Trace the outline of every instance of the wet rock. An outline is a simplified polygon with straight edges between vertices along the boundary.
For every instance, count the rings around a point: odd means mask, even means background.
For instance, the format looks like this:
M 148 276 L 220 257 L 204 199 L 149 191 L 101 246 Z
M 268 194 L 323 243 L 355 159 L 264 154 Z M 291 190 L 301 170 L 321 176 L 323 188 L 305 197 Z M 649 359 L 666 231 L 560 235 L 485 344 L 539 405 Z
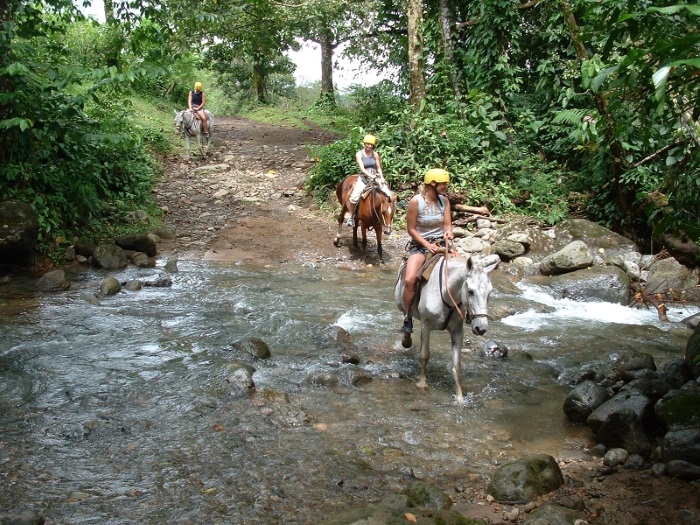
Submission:
M 555 459 L 548 455 L 536 455 L 522 458 L 514 462 L 501 466 L 494 474 L 488 490 L 489 494 L 499 502 L 525 502 L 534 501 L 537 497 L 557 489 L 563 484 L 563 476 Z
M 699 363 L 700 355 L 700 323 L 695 328 L 693 333 L 689 339 L 687 343 L 684 356 L 684 360 L 690 364 L 696 369 L 697 369 Z
M 672 460 L 683 460 L 691 463 L 700 466 L 700 428 L 696 427 L 669 431 L 664 435 L 662 443 L 662 456 L 664 461 L 669 462 Z
M 587 246 L 583 241 L 575 241 L 557 252 L 544 258 L 541 262 L 540 267 L 540 272 L 544 275 L 558 275 L 582 269 L 591 266 L 594 262 Z
M 624 464 L 629 458 L 629 453 L 624 449 L 618 448 L 614 448 L 607 451 L 603 459 L 603 464 L 607 466 L 613 467 Z
M 111 296 L 116 294 L 121 291 L 121 283 L 115 278 L 111 276 L 107 276 L 102 282 L 100 286 L 100 295 L 105 296 Z
M 228 392 L 235 397 L 242 397 L 250 395 L 255 392 L 255 384 L 253 378 L 253 373 L 255 369 L 244 364 L 240 363 L 231 363 L 229 366 L 229 372 L 226 378 L 226 382 L 228 387 Z
M 66 276 L 64 270 L 57 270 L 49 271 L 40 278 L 37 283 L 37 289 L 42 292 L 50 292 L 63 291 L 69 289 L 71 285 Z
M 238 351 L 243 352 L 257 359 L 269 359 L 271 356 L 271 352 L 266 342 L 259 338 L 251 337 L 252 338 L 242 339 L 233 343 L 232 347 Z
M 671 257 L 666 259 L 659 260 L 653 263 L 649 270 L 649 274 L 646 281 L 645 291 L 648 293 L 663 293 L 671 289 L 676 290 L 683 290 L 695 287 L 698 283 L 698 277 L 689 269 L 681 264 L 675 259 Z
M 98 245 L 93 255 L 93 262 L 97 267 L 109 270 L 126 268 L 128 261 L 125 253 L 122 248 L 114 244 Z
M 564 402 L 563 409 L 565 414 L 572 422 L 579 423 L 584 423 L 593 411 L 610 399 L 610 393 L 604 388 L 592 381 L 588 380 L 577 385 L 567 397 Z
M 41 515 L 33 511 L 24 511 L 16 513 L 0 513 L 0 525 L 45 525 L 45 518 Z
M 671 460 L 666 465 L 666 472 L 668 476 L 688 481 L 693 481 L 700 480 L 700 466 L 683 460 Z
M 35 211 L 31 206 L 18 200 L 9 200 L 0 203 L 0 263 L 24 266 L 32 266 L 36 260 L 36 250 L 38 246 L 39 222 Z
M 572 525 L 578 520 L 584 518 L 584 514 L 568 508 L 552 503 L 545 503 L 530 513 L 524 521 L 522 525 Z
M 630 381 L 638 377 L 637 372 L 644 370 L 656 371 L 656 367 L 653 356 L 649 354 L 638 352 L 629 352 L 621 355 L 614 367 L 614 369 L 624 381 Z
M 167 260 L 167 261 L 164 266 L 164 270 L 168 272 L 169 273 L 176 273 L 178 270 L 178 258 L 176 257 L 172 257 Z
M 645 425 L 648 425 L 653 417 L 653 403 L 647 396 L 635 391 L 623 393 L 617 395 L 597 408 L 587 419 L 587 424 L 595 434 L 597 440 L 610 448 L 623 448 L 632 453 L 637 453 L 647 456 L 651 450 L 651 444 L 645 430 Z
M 492 246 L 491 251 L 500 256 L 503 261 L 510 261 L 520 256 L 525 254 L 526 250 L 525 246 L 519 242 L 507 239 L 503 239 L 495 242 Z
M 76 255 L 82 256 L 86 258 L 92 257 L 97 247 L 96 245 L 90 242 L 83 241 L 76 239 L 73 243 L 73 247 Z
M 508 349 L 503 343 L 499 343 L 490 339 L 485 342 L 480 351 L 479 355 L 482 357 L 496 359 L 503 359 L 507 357 L 508 353 Z
M 116 245 L 125 250 L 131 250 L 137 252 L 141 252 L 145 254 L 149 257 L 154 257 L 157 253 L 157 246 L 153 237 L 147 234 L 142 234 L 138 235 L 130 235 L 117 237 L 114 241 Z
M 410 484 L 401 493 L 407 497 L 407 506 L 412 507 L 427 508 L 445 510 L 453 506 L 453 502 L 450 498 L 442 489 L 426 483 L 420 482 Z
M 631 294 L 630 280 L 626 273 L 619 268 L 611 266 L 594 266 L 589 268 L 568 272 L 564 274 L 550 276 L 546 283 L 547 287 L 551 288 L 555 293 L 561 297 L 579 301 L 588 301 L 595 300 L 627 305 Z

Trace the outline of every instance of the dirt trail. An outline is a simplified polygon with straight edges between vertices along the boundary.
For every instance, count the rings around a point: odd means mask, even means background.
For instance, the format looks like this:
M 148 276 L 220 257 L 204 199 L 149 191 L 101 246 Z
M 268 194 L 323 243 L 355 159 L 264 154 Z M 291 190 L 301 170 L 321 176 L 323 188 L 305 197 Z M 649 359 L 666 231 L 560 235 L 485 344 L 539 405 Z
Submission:
M 256 262 L 263 265 L 312 263 L 345 266 L 352 268 L 378 263 L 375 234 L 370 233 L 366 253 L 352 248 L 352 230 L 344 225 L 341 246 L 337 248 L 332 244 L 337 228 L 336 218 L 320 208 L 302 189 L 312 163 L 308 146 L 327 144 L 337 138 L 330 133 L 311 127 L 307 130 L 274 126 L 232 117 L 217 118 L 214 129 L 211 155 L 204 160 L 194 155 L 189 162 L 184 158 L 184 149 L 166 159 L 166 177 L 157 185 L 156 194 L 160 206 L 167 211 L 165 221 L 175 235 L 162 245 L 162 251 L 176 253 L 185 258 L 201 258 L 213 260 Z M 406 237 L 405 232 L 395 232 L 383 241 L 386 265 L 397 265 L 403 256 Z
M 157 201 L 166 212 L 165 221 L 173 236 L 161 245 L 161 255 L 258 264 L 262 265 L 297 264 L 331 265 L 355 269 L 378 263 L 374 236 L 369 238 L 367 255 L 351 248 L 351 229 L 344 226 L 344 237 L 338 249 L 332 243 L 337 229 L 335 219 L 306 196 L 302 188 L 312 164 L 307 144 L 328 144 L 335 138 L 332 134 L 316 129 L 303 130 L 273 126 L 233 117 L 217 118 L 213 136 L 212 154 L 204 160 L 194 157 L 188 162 L 184 157 L 184 150 L 165 159 L 165 175 L 155 189 Z M 565 486 L 540 501 L 550 500 L 572 508 L 585 507 L 586 522 L 592 524 L 637 525 L 676 525 L 695 522 L 700 514 L 700 492 L 696 485 L 665 477 L 657 478 L 650 475 L 649 470 L 631 471 L 618 467 L 614 473 L 602 466 L 602 461 L 577 459 L 560 464 L 567 482 Z M 524 514 L 506 519 L 502 507 L 486 499 L 487 480 L 475 478 L 473 486 L 464 487 L 454 507 L 468 517 L 486 520 L 490 523 L 523 523 Z M 383 241 L 386 266 L 397 266 L 403 257 L 407 234 L 402 231 L 395 232 Z

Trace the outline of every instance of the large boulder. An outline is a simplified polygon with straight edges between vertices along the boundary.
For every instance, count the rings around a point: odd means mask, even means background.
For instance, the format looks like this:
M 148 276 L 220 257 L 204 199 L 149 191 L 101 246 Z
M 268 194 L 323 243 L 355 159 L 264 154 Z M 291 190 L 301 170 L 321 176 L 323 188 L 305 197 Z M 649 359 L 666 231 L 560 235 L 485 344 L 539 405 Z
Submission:
M 624 270 L 614 266 L 595 266 L 558 275 L 551 275 L 547 276 L 535 275 L 523 278 L 523 282 L 527 282 L 552 289 L 555 295 L 563 298 L 567 298 L 578 301 L 600 301 L 628 305 L 631 294 L 630 280 Z
M 149 257 L 154 257 L 157 253 L 157 244 L 154 237 L 146 234 L 142 234 L 138 235 L 129 235 L 118 237 L 114 241 L 116 245 L 120 247 L 124 250 L 130 251 L 141 252 L 145 254 Z
M 566 416 L 573 422 L 580 423 L 584 423 L 593 411 L 610 399 L 611 396 L 607 390 L 593 381 L 588 380 L 577 385 L 567 397 L 564 402 L 563 409 Z
M 576 241 L 585 241 L 588 246 L 593 253 L 604 261 L 609 262 L 617 256 L 621 256 L 629 252 L 636 252 L 639 250 L 632 241 L 596 223 L 583 219 L 570 219 L 561 222 L 556 227 L 556 232 L 557 242 L 566 244 Z
M 689 339 L 687 343 L 685 352 L 684 357 L 685 361 L 692 365 L 696 367 L 700 364 L 700 323 L 695 328 L 693 333 Z
M 594 410 L 587 419 L 587 424 L 594 434 L 598 442 L 609 448 L 625 448 L 629 453 L 647 456 L 651 450 L 651 444 L 646 433 L 646 428 L 650 427 L 654 418 L 653 401 L 640 392 L 634 391 L 620 393 Z
M 93 253 L 93 262 L 97 267 L 109 270 L 120 269 L 125 268 L 129 262 L 123 249 L 113 244 L 99 245 Z
M 589 251 L 588 246 L 582 241 L 574 241 L 557 252 L 544 258 L 540 265 L 540 272 L 544 275 L 557 275 L 575 271 L 592 266 L 595 261 Z
M 36 261 L 36 249 L 38 245 L 39 224 L 37 215 L 31 206 L 18 200 L 0 201 L 0 263 L 24 266 L 32 266 Z
M 655 261 L 649 269 L 649 273 L 646 279 L 645 293 L 664 293 L 670 290 L 681 290 L 690 289 L 698 285 L 698 277 L 688 268 L 682 265 L 675 258 L 669 258 Z

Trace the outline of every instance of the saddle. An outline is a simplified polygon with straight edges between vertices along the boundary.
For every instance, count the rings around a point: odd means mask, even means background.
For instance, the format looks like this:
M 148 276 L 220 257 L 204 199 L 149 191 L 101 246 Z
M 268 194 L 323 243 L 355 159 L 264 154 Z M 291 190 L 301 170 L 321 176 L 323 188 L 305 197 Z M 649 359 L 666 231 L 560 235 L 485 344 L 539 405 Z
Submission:
M 413 300 L 412 307 L 419 301 L 422 290 L 424 286 L 428 281 L 436 264 L 446 255 L 443 251 L 435 254 L 427 254 L 426 259 L 418 272 L 419 278 Z M 399 272 L 398 280 L 405 278 L 406 263 L 408 259 L 404 259 L 400 267 Z

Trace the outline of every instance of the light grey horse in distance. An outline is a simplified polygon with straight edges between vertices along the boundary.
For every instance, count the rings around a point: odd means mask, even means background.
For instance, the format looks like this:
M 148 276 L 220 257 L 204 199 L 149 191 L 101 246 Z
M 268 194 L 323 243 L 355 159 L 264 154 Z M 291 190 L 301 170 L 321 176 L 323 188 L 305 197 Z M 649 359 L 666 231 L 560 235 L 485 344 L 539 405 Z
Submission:
M 427 388 L 426 371 L 430 353 L 430 333 L 435 330 L 446 330 L 450 333 L 452 353 L 452 373 L 456 387 L 456 402 L 463 403 L 463 395 L 461 380 L 461 353 L 465 324 L 470 323 L 473 334 L 482 335 L 488 330 L 488 300 L 492 287 L 488 274 L 501 260 L 496 254 L 478 262 L 472 258 L 444 258 L 436 263 L 427 281 L 420 284 L 418 291 L 418 300 L 414 301 L 411 313 L 413 317 L 419 319 L 421 323 L 420 377 L 416 387 L 423 389 Z M 403 312 L 404 266 L 400 270 L 395 288 L 395 299 L 399 310 Z M 411 334 L 404 334 L 402 345 L 408 349 L 412 344 Z
M 193 112 L 189 110 L 185 110 L 179 111 L 175 110 L 175 126 L 176 134 L 181 134 L 186 139 L 187 151 L 187 158 L 190 159 L 191 139 L 196 139 L 202 158 L 208 153 L 214 121 L 213 116 L 208 110 L 204 110 L 207 119 L 209 136 L 204 138 L 202 130 L 202 123 L 199 119 L 195 117 Z

